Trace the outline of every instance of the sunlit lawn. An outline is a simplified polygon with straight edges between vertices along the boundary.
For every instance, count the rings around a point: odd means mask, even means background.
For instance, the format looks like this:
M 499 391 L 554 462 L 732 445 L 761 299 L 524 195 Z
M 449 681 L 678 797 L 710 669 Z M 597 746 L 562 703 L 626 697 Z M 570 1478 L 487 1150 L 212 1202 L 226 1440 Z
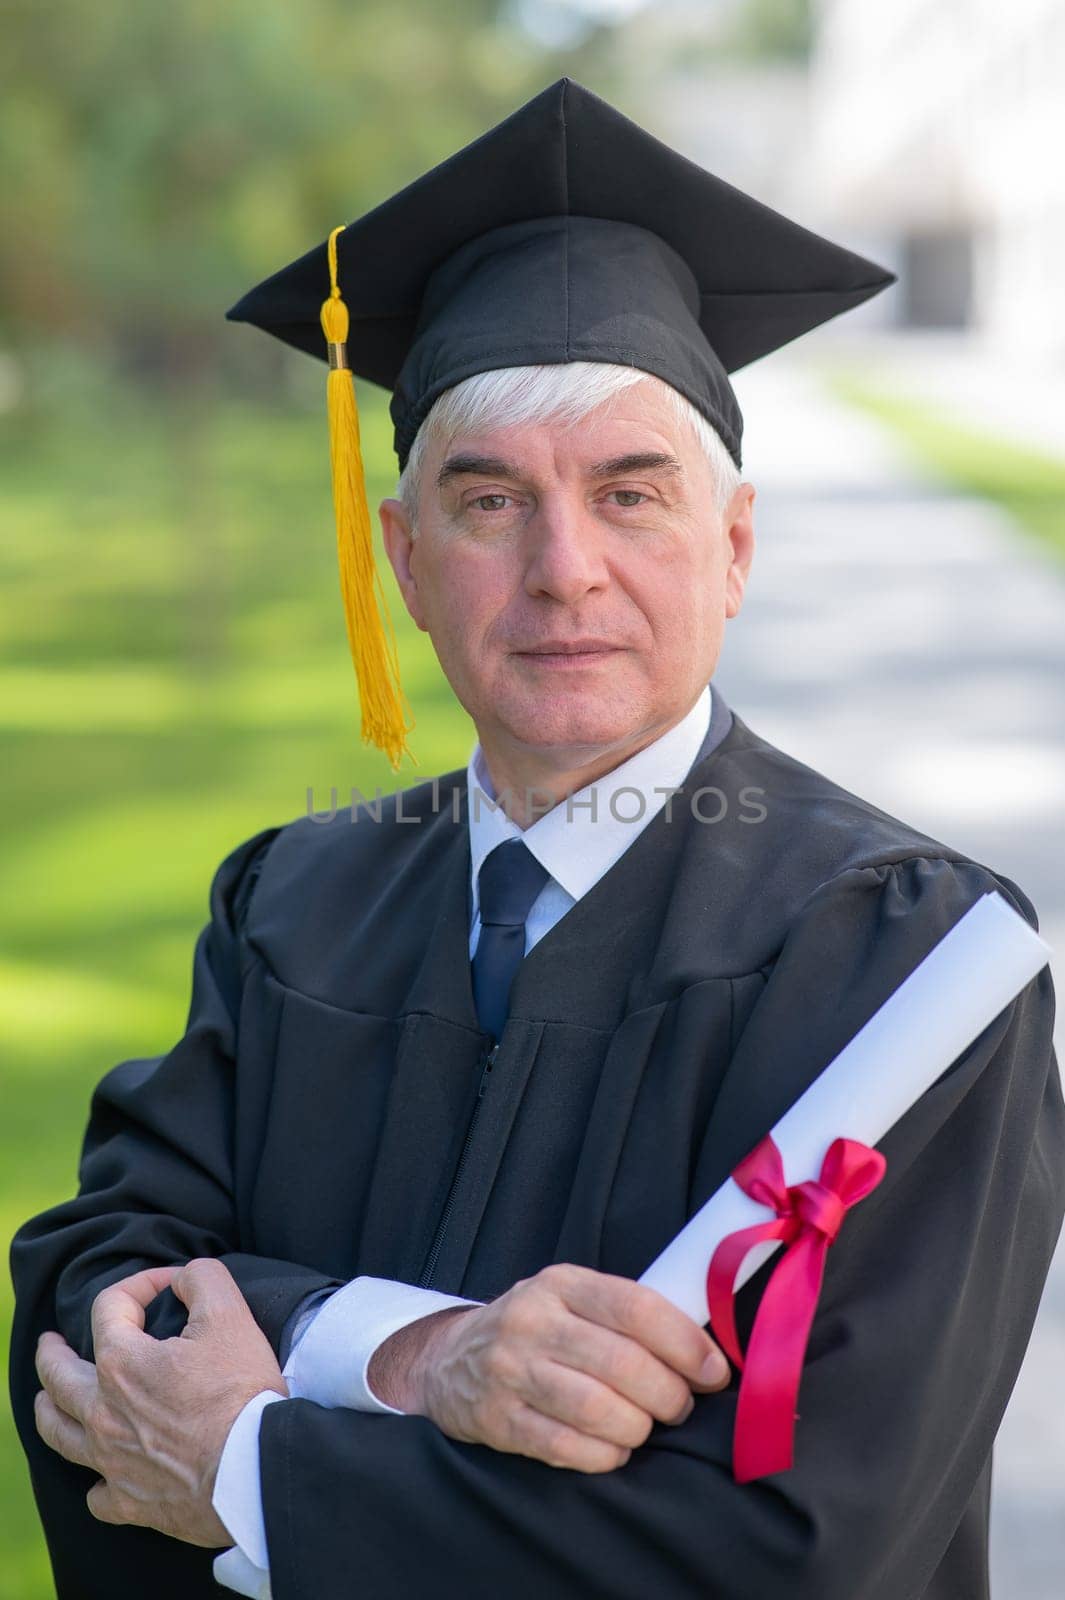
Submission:
M 310 383 L 285 414 L 230 403 L 192 407 L 181 423 L 121 390 L 90 386 L 52 415 L 0 417 L 0 728 L 6 796 L 0 842 L 0 1001 L 5 1041 L 0 1129 L 0 1216 L 5 1242 L 26 1217 L 75 1192 L 78 1149 L 93 1083 L 118 1060 L 165 1051 L 185 1025 L 194 937 L 205 920 L 211 872 L 233 846 L 261 828 L 302 814 L 309 785 L 324 808 L 330 787 L 391 790 L 464 763 L 474 734 L 441 675 L 427 640 L 408 620 L 389 572 L 386 585 L 416 727 L 408 740 L 420 764 L 394 774 L 383 756 L 360 742 L 354 680 L 339 601 L 323 401 Z M 0 1600 L 42 1600 L 53 1592 L 19 1447 L 5 1407 L 0 1422 Z M 372 507 L 395 487 L 390 426 L 382 398 L 359 387 Z M 5 1367 L 11 1284 L 3 1273 Z
M 972 428 L 944 410 L 883 389 L 854 372 L 838 370 L 830 375 L 831 388 L 844 400 L 883 422 L 923 465 L 957 489 L 995 502 L 1013 517 L 1017 525 L 1059 556 L 1065 556 L 1065 460 L 1009 443 L 991 432 Z

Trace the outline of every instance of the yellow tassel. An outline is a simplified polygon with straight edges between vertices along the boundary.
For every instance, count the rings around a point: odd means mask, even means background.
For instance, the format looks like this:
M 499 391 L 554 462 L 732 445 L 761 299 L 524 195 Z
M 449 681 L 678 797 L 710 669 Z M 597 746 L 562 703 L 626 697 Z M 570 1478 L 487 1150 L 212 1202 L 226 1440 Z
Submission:
M 337 237 L 343 225 L 333 230 L 327 240 L 331 291 L 321 310 L 321 323 L 329 349 L 330 368 L 327 381 L 332 477 L 342 598 L 349 643 L 356 673 L 362 713 L 362 738 L 385 751 L 395 771 L 404 752 L 418 765 L 405 743 L 405 735 L 414 724 L 405 720 L 394 629 L 374 559 L 370 518 L 365 485 L 353 376 L 347 361 L 349 315 L 337 282 Z M 389 631 L 386 639 L 382 615 Z

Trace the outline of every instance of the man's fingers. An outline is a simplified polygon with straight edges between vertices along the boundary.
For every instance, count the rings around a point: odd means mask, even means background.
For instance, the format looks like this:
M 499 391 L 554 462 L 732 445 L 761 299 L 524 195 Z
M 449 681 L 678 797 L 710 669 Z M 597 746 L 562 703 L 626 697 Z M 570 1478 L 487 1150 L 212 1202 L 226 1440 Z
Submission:
M 89 1436 L 82 1424 L 57 1406 L 47 1391 L 42 1389 L 34 1396 L 34 1414 L 37 1431 L 43 1441 L 67 1460 L 86 1467 L 94 1467 Z
M 102 1477 L 86 1495 L 86 1505 L 92 1516 L 98 1521 L 114 1525 L 136 1524 L 133 1505 L 124 1497 L 120 1499 L 109 1484 Z
M 596 1378 L 555 1361 L 530 1362 L 525 1393 L 527 1401 L 540 1413 L 563 1422 L 580 1432 L 605 1442 L 631 1449 L 642 1445 L 648 1437 L 654 1419 L 644 1409 Z
M 545 1415 L 522 1403 L 514 1411 L 510 1420 L 508 1440 L 495 1447 L 511 1452 L 530 1456 L 552 1466 L 589 1473 L 603 1473 L 614 1470 L 627 1462 L 632 1450 L 593 1437 Z
M 189 1326 L 212 1317 L 239 1310 L 250 1317 L 251 1313 L 239 1287 L 224 1263 L 215 1258 L 194 1258 L 185 1264 L 177 1273 L 171 1285 L 174 1292 L 189 1310 Z
M 724 1356 L 705 1330 L 657 1291 L 627 1278 L 567 1264 L 543 1270 L 558 1275 L 558 1290 L 565 1304 L 577 1314 L 633 1338 L 690 1381 L 710 1386 L 728 1377 L 729 1368 Z
M 81 1359 L 58 1333 L 50 1331 L 40 1335 L 35 1360 L 36 1371 L 44 1389 L 59 1408 L 80 1423 L 86 1420 L 89 1409 L 97 1394 L 97 1379 L 94 1365 Z
M 689 1381 L 638 1341 L 576 1314 L 569 1314 L 561 1321 L 550 1341 L 549 1348 L 552 1361 L 591 1376 L 659 1421 L 672 1424 L 687 1418 L 691 1404 Z
M 94 1298 L 91 1314 L 94 1351 L 98 1354 L 102 1345 L 110 1339 L 119 1339 L 134 1331 L 143 1331 L 145 1309 L 171 1282 L 180 1269 L 176 1264 L 144 1269 L 105 1288 Z
M 189 1326 L 238 1307 L 251 1316 L 239 1287 L 223 1263 L 215 1258 L 195 1258 L 187 1263 L 146 1268 L 109 1286 L 97 1295 L 92 1305 L 92 1326 L 94 1351 L 99 1359 L 100 1350 L 108 1344 L 128 1340 L 130 1333 L 143 1333 L 146 1307 L 168 1286 L 189 1310 Z

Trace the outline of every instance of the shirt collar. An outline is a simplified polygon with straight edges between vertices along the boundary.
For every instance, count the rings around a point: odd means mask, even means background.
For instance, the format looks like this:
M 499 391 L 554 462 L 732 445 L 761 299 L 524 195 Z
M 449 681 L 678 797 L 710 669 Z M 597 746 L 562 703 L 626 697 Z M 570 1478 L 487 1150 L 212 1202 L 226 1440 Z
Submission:
M 522 831 L 495 802 L 497 798 L 479 741 L 474 747 L 467 766 L 468 815 L 474 916 L 478 907 L 477 883 L 480 867 L 491 850 L 506 839 L 520 838 L 553 879 L 576 901 L 605 874 L 663 807 L 668 796 L 654 791 L 678 788 L 689 773 L 710 726 L 711 690 L 707 684 L 688 713 L 673 727 L 617 767 L 558 804 Z M 611 799 L 621 789 L 640 792 L 617 795 L 615 817 Z

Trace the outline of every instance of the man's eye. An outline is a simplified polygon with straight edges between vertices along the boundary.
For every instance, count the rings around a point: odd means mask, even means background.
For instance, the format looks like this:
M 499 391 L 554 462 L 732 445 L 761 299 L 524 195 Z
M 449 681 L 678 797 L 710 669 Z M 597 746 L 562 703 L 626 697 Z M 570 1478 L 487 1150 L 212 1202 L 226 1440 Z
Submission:
M 470 508 L 487 513 L 500 512 L 513 497 L 500 493 L 487 493 L 474 497 L 468 503 Z M 634 508 L 639 504 L 649 500 L 649 496 L 639 491 L 629 490 L 615 490 L 608 493 L 617 497 L 619 506 L 625 509 Z

